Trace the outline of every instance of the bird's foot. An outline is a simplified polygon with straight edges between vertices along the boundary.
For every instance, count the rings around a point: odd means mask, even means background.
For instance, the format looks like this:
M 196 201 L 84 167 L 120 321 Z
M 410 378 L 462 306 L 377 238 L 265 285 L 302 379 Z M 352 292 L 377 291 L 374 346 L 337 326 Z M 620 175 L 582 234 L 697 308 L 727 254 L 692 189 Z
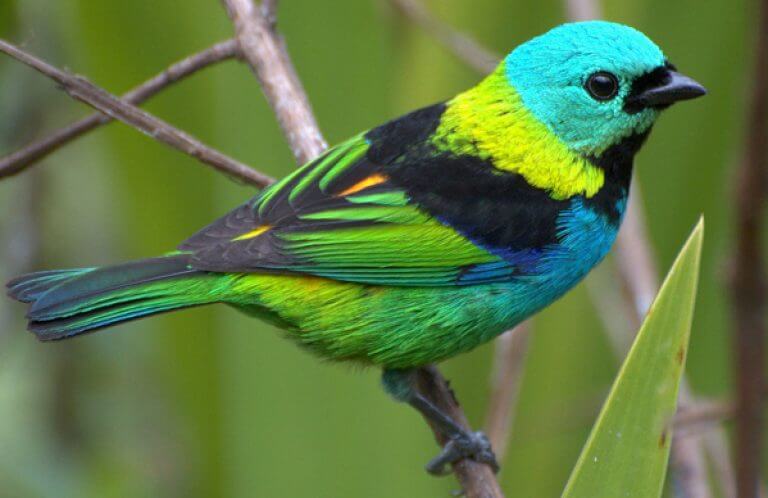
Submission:
M 499 470 L 499 466 L 489 440 L 483 432 L 467 432 L 465 431 L 451 438 L 443 448 L 440 454 L 427 464 L 426 469 L 430 474 L 440 476 L 450 473 L 449 465 L 459 461 L 465 458 L 469 458 L 477 462 L 489 465 L 496 474 Z

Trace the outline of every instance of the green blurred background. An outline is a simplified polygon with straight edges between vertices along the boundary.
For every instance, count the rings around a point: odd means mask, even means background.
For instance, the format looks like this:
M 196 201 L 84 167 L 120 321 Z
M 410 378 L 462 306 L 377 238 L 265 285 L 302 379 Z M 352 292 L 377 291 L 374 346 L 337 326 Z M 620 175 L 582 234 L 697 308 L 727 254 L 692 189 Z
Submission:
M 437 450 L 431 435 L 414 411 L 390 401 L 379 388 L 379 372 L 321 363 L 281 338 L 279 331 L 221 306 L 197 309 L 124 325 L 112 331 L 65 343 L 40 344 L 24 331 L 23 307 L 0 299 L 0 497 L 218 496 L 364 497 L 444 497 L 457 487 L 453 479 L 428 478 L 421 467 Z M 732 179 L 739 155 L 752 32 L 752 2 L 737 1 L 612 0 L 604 4 L 605 18 L 634 25 L 655 40 L 677 66 L 710 88 L 708 98 L 678 107 L 663 118 L 636 164 L 644 188 L 651 238 L 662 269 L 666 269 L 700 212 L 707 216 L 703 275 L 687 370 L 695 392 L 704 396 L 726 397 L 730 390 L 729 319 L 723 284 L 733 219 Z M 255 192 L 124 126 L 116 123 L 70 145 L 28 173 L 0 182 L 0 280 L 31 269 L 105 264 L 160 254 Z M 282 0 L 279 22 L 328 141 L 333 143 L 404 112 L 451 96 L 478 81 L 478 76 L 424 34 L 397 17 L 382 0 Z M 500 478 L 508 497 L 558 497 L 618 366 L 585 284 L 537 317 L 507 460 Z M 134 0 L 129 2 L 88 0 L 0 0 L 0 35 L 115 92 L 122 92 L 178 59 L 232 34 L 231 25 L 217 0 Z M 146 108 L 233 156 L 277 177 L 287 174 L 295 165 L 255 79 L 244 65 L 229 61 L 168 89 Z M 87 110 L 26 68 L 0 57 L 0 155 L 83 115 Z M 555 0 L 435 0 L 427 3 L 438 15 L 501 53 L 565 20 L 563 4 Z M 486 346 L 443 365 L 475 427 L 484 423 L 493 348 Z M 597 282 L 613 280 L 610 258 L 600 269 Z

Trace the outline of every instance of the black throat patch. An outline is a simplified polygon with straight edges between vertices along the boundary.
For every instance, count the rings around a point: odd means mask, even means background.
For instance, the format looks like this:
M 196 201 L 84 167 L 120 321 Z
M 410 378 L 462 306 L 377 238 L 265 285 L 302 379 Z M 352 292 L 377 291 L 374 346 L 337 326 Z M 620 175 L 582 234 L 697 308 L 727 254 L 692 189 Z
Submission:
M 605 177 L 605 184 L 596 195 L 584 201 L 586 205 L 608 217 L 611 222 L 618 224 L 624 212 L 619 209 L 619 201 L 626 198 L 629 192 L 633 169 L 634 157 L 646 140 L 650 132 L 650 128 L 646 132 L 630 135 L 607 149 L 599 157 L 593 156 L 587 158 L 591 163 L 604 171 Z

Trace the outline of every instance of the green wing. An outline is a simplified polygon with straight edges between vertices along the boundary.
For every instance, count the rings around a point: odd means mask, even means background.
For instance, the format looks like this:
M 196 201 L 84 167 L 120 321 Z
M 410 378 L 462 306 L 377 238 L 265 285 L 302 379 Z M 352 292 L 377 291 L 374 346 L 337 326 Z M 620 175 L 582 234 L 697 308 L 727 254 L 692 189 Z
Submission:
M 179 249 L 193 253 L 192 264 L 197 269 L 221 272 L 247 272 L 268 271 L 310 274 L 339 280 L 382 285 L 425 286 L 471 284 L 508 280 L 514 269 L 504 261 L 474 244 L 451 228 L 443 225 L 410 203 L 407 194 L 386 176 L 386 165 L 377 164 L 369 158 L 367 140 L 361 135 L 338 146 L 266 190 L 259 196 L 206 228 L 181 245 Z

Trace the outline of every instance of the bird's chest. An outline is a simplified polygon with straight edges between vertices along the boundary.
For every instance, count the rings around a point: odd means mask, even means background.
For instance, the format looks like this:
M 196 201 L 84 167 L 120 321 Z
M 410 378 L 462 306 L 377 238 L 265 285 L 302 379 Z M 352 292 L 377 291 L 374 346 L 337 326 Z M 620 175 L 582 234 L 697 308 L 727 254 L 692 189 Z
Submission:
M 557 234 L 558 242 L 545 249 L 537 265 L 538 273 L 545 278 L 569 287 L 581 280 L 585 275 L 605 257 L 615 240 L 624 211 L 625 199 L 617 199 L 615 206 L 618 216 L 614 217 L 594 208 L 591 204 L 580 196 L 571 201 L 571 205 L 559 215 L 557 223 Z

